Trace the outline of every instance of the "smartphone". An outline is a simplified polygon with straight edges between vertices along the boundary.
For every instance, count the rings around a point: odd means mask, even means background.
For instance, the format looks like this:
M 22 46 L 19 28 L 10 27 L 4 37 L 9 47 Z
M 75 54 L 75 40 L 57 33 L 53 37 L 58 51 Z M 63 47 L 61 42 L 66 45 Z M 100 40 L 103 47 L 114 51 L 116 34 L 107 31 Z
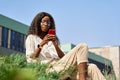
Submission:
M 56 34 L 55 29 L 49 29 L 48 34 L 50 34 L 55 35 Z

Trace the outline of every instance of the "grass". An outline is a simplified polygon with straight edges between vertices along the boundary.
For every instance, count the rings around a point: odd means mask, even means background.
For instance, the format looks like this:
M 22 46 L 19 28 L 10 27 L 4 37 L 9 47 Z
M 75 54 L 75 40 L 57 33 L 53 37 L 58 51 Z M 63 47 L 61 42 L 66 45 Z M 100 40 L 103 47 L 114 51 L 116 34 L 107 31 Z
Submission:
M 27 63 L 25 57 L 26 59 L 25 55 L 21 54 L 17 53 L 19 54 L 4 55 L 0 56 L 0 80 L 9 80 L 7 79 L 12 80 L 60 80 L 60 78 L 64 75 L 68 75 L 70 78 L 69 71 L 69 70 L 64 73 L 51 72 L 51 73 L 46 74 L 46 68 L 48 68 L 48 65 L 47 64 L 35 63 Z M 109 80 L 115 80 L 114 76 L 105 74 L 106 79 Z M 92 79 L 87 79 L 90 80 Z M 71 68 L 70 69 L 71 71 Z
M 10 54 L 12 55 L 8 55 L 0 56 L 0 80 L 9 80 L 7 79 L 12 80 L 59 80 L 61 76 L 65 75 L 62 73 L 53 72 L 46 74 L 46 68 L 48 68 L 48 65 L 47 64 L 35 63 L 27 63 L 25 57 L 25 55 L 19 54 Z

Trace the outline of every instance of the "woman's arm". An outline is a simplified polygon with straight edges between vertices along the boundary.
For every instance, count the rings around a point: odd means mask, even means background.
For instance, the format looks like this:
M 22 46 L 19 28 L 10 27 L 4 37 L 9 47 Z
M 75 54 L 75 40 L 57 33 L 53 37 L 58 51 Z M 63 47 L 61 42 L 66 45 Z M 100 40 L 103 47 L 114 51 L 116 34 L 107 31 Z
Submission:
M 33 54 L 29 57 L 34 58 L 40 57 L 39 56 L 39 55 L 42 49 L 42 47 L 39 47 L 34 50 L 34 54 Z
M 42 49 L 43 43 L 45 41 L 42 41 L 39 45 L 39 46 L 38 48 L 35 44 L 34 39 L 35 41 L 34 36 L 35 35 L 31 35 L 27 36 L 25 43 L 26 51 L 26 55 L 30 57 L 31 58 L 35 58 L 39 57 L 39 55 Z M 36 46 L 37 48 L 34 47 Z
M 54 45 L 56 50 L 59 57 L 62 58 L 64 55 L 63 51 L 59 48 L 58 44 L 54 41 L 53 40 L 53 45 Z

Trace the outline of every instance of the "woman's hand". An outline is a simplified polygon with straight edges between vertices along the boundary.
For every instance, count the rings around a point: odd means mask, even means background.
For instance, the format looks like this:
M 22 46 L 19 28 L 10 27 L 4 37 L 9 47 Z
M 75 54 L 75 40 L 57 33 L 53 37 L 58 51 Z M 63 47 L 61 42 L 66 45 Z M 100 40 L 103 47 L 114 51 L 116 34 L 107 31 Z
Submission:
M 61 58 L 65 55 L 64 54 L 60 48 L 59 47 L 56 41 L 56 35 L 48 34 L 43 38 L 43 39 L 42 43 L 40 45 L 42 46 L 47 43 L 49 42 L 47 41 L 52 41 L 55 48 L 59 57 Z
M 48 34 L 43 38 L 43 41 L 39 44 L 42 46 L 48 43 L 48 41 L 56 42 L 56 35 Z

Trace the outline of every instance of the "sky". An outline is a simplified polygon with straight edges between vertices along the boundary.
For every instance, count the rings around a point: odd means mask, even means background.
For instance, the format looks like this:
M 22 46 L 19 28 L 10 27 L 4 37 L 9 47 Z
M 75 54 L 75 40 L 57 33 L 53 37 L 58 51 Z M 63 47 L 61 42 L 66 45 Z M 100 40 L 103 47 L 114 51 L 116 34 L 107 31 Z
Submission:
M 120 30 L 120 0 L 0 0 L 0 14 L 1 14 L 8 17 L 25 24 L 29 26 L 31 23 L 31 22 L 35 16 L 37 14 L 40 12 L 47 12 L 51 14 L 54 18 L 56 25 L 56 31 L 61 43 L 63 44 L 67 43 L 71 43 L 76 45 L 80 43 L 87 43 L 88 45 L 88 47 L 95 47 L 114 46 L 120 46 Z

